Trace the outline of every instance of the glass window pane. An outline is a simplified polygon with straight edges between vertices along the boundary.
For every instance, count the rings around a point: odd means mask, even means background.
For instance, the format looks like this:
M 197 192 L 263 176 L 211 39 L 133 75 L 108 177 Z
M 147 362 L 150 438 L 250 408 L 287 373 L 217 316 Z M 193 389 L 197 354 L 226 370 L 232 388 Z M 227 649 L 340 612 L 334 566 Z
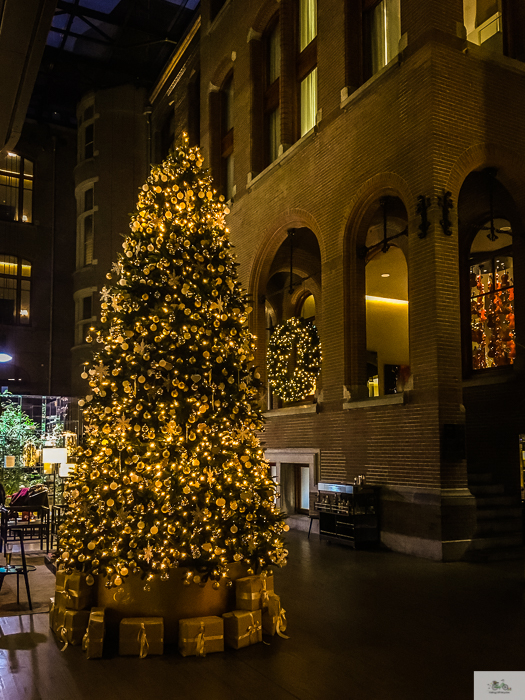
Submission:
M 94 133 L 94 127 L 93 123 L 86 125 L 85 129 L 84 144 L 85 144 L 84 151 L 84 155 L 85 159 L 93 157 L 94 149 L 93 151 Z
M 86 319 L 91 318 L 92 314 L 92 296 L 91 295 L 83 297 L 82 302 L 82 319 Z
M 30 320 L 30 289 L 25 290 L 23 289 L 20 295 L 20 324 L 28 324 Z M 29 285 L 29 282 L 25 283 L 25 284 Z
M 31 264 L 30 262 L 26 260 L 22 260 L 21 265 L 21 273 L 22 277 L 30 277 L 31 275 Z
M 32 160 L 24 159 L 24 175 L 31 176 L 33 176 L 33 164 Z
M 305 510 L 309 510 L 309 471 L 310 471 L 308 466 L 305 467 L 301 466 L 300 489 L 300 508 Z
M 300 135 L 302 136 L 315 126 L 316 115 L 317 111 L 317 68 L 308 74 L 302 82 L 300 87 L 301 91 L 300 100 L 301 98 L 301 131 Z
M 84 259 L 83 264 L 88 265 L 92 263 L 93 255 L 93 219 L 92 214 L 84 218 Z
M 84 211 L 87 211 L 93 209 L 94 199 L 94 192 L 93 188 L 89 188 L 91 189 L 86 190 L 84 194 Z
M 33 194 L 31 189 L 25 187 L 23 194 L 23 204 L 22 221 L 28 223 L 32 223 L 32 200 Z M 31 182 L 32 186 L 32 181 L 24 181 L 27 182 Z
M 231 76 L 225 84 L 222 90 L 222 134 L 223 136 L 228 133 L 233 126 L 233 80 Z
M 384 0 L 374 7 L 369 17 L 369 28 L 370 56 L 371 70 L 372 74 L 376 73 L 397 55 L 399 42 L 401 35 L 400 0 Z
M 304 301 L 301 308 L 300 316 L 306 319 L 310 319 L 315 317 L 315 300 L 313 294 L 310 294 Z
M 4 255 L 0 255 L 0 275 L 17 275 L 17 258 L 13 256 Z
M 4 220 L 15 221 L 18 217 L 18 197 L 19 179 L 17 178 L 4 175 L 0 175 L 0 218 Z
M 277 24 L 268 37 L 267 52 L 267 84 L 270 85 L 280 76 L 280 66 L 281 60 L 279 24 Z
M 267 116 L 268 140 L 268 148 L 269 150 L 268 155 L 270 163 L 277 159 L 279 154 L 280 138 L 280 110 L 278 107 Z
M 299 50 L 301 51 L 317 36 L 317 4 L 316 0 L 300 0 L 299 11 Z

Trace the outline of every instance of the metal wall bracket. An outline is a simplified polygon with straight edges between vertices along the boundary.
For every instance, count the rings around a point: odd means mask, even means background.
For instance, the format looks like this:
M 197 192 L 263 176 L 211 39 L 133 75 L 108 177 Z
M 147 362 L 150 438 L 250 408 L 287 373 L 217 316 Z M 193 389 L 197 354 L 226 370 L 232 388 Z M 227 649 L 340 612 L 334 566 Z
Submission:
M 443 190 L 443 195 L 438 198 L 438 203 L 441 208 L 442 213 L 442 217 L 440 220 L 440 224 L 442 228 L 445 235 L 450 236 L 452 235 L 452 224 L 449 215 L 449 211 L 453 209 L 453 205 L 451 196 L 451 192 Z

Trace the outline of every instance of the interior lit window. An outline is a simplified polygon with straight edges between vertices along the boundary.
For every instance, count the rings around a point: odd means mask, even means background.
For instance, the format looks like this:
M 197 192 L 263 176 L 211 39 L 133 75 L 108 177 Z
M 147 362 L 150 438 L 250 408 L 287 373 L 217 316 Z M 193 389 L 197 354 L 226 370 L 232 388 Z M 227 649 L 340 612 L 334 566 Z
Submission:
M 0 255 L 0 324 L 13 325 L 27 325 L 30 321 L 31 265 L 29 261 L 8 255 Z
M 266 71 L 265 80 L 264 111 L 266 142 L 266 165 L 272 162 L 279 156 L 280 136 L 280 98 L 279 94 L 281 57 L 280 44 L 280 32 L 278 19 L 271 26 L 266 37 L 265 45 L 266 53 Z
M 374 74 L 389 63 L 398 53 L 398 49 L 401 32 L 400 0 L 381 0 L 376 3 L 366 12 L 364 17 L 366 46 L 367 50 L 366 62 L 369 76 Z
M 299 316 L 305 319 L 314 321 L 315 317 L 315 299 L 313 294 L 308 294 L 303 300 L 300 306 Z
M 0 219 L 10 221 L 18 221 L 31 224 L 32 218 L 33 181 L 34 175 L 33 162 L 28 159 L 13 153 L 8 153 L 0 158 Z
M 370 397 L 399 393 L 407 388 L 410 376 L 409 337 L 408 269 L 405 255 L 406 243 L 406 212 L 399 199 L 392 197 L 385 197 L 377 211 L 368 232 L 366 242 L 367 252 L 365 274 L 366 314 L 366 338 L 368 389 Z
M 299 0 L 299 53 L 297 65 L 297 77 L 299 85 L 299 112 L 300 118 L 299 133 L 301 137 L 315 126 L 318 107 L 317 80 L 317 0 Z
M 464 18 L 468 41 L 500 54 L 503 53 L 503 37 L 502 4 L 501 0 L 463 0 Z
M 479 231 L 473 241 L 470 253 L 470 285 L 472 366 L 475 371 L 513 364 L 516 351 L 515 316 L 514 311 L 514 274 L 512 244 L 512 231 L 508 221 L 501 219 L 494 219 L 494 232 L 486 226 Z

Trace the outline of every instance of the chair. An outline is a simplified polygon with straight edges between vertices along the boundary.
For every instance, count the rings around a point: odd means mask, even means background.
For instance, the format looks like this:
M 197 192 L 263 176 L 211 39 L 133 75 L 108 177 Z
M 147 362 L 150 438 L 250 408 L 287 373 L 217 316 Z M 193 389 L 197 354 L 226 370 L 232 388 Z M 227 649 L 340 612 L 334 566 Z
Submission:
M 25 526 L 9 526 L 8 521 L 10 514 L 10 510 L 0 505 L 0 535 L 2 552 L 5 555 L 7 551 L 8 532 L 10 531 L 15 538 L 18 537 L 20 545 L 20 552 L 22 561 L 22 565 L 16 565 L 6 564 L 6 566 L 0 566 L 0 590 L 3 583 L 5 576 L 15 574 L 17 575 L 17 603 L 20 603 L 19 590 L 19 577 L 23 574 L 25 583 L 29 609 L 32 610 L 32 606 L 28 576 L 28 572 L 37 570 L 35 566 L 28 566 L 26 561 L 24 543 L 24 538 Z

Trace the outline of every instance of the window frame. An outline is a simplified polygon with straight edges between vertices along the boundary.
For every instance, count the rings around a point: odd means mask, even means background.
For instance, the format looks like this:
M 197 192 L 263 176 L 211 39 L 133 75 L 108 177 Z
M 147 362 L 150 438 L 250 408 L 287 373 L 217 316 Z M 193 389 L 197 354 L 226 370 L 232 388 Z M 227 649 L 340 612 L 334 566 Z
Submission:
M 16 274 L 11 274 L 0 271 L 0 279 L 8 279 L 16 281 L 15 290 L 15 299 L 13 323 L 4 323 L 0 320 L 0 326 L 17 326 L 28 327 L 32 325 L 31 309 L 32 305 L 32 291 L 33 265 L 31 261 L 16 255 L 12 255 L 7 253 L 0 254 L 0 262 L 8 262 L 1 258 L 13 258 L 16 262 L 10 264 L 16 264 Z M 22 296 L 23 292 L 28 292 L 29 299 L 28 306 L 29 313 L 27 323 L 21 322 L 22 314 Z M 29 266 L 29 275 L 22 275 L 23 266 Z M 28 283 L 28 289 L 23 289 L 23 282 Z
M 301 50 L 300 47 L 300 0 L 298 0 L 296 6 L 296 19 L 295 23 L 296 31 L 296 63 L 295 68 L 296 90 L 296 106 L 297 122 L 295 126 L 295 136 L 296 140 L 301 138 L 316 125 L 317 119 L 317 113 L 319 108 L 318 101 L 318 78 L 316 73 L 315 79 L 316 83 L 315 98 L 314 123 L 307 129 L 303 130 L 302 117 L 302 108 L 301 89 L 304 82 L 310 74 L 317 70 L 317 0 L 314 0 L 315 4 L 316 18 L 316 33 L 312 40 Z
M 280 117 L 280 89 L 282 66 L 282 59 L 280 47 L 281 37 L 281 26 L 279 12 L 276 12 L 268 24 L 263 35 L 263 95 L 264 165 L 266 167 L 276 160 L 279 154 L 279 149 L 281 140 Z M 279 65 L 277 77 L 271 82 L 269 75 L 270 71 L 271 39 L 276 30 L 278 33 L 279 55 L 278 60 Z M 273 116 L 278 111 L 278 127 L 277 129 L 278 137 L 277 153 L 273 154 L 271 150 L 271 121 Z
M 391 58 L 385 57 L 385 62 L 374 71 L 372 61 L 372 15 L 376 8 L 380 5 L 389 1 L 387 0 L 363 0 L 362 11 L 362 25 L 363 67 L 363 78 L 365 82 L 381 71 L 384 68 L 399 54 L 399 41 L 401 37 L 401 0 L 397 0 L 400 4 L 399 17 L 399 34 L 398 45 L 395 52 Z
M 226 200 L 231 200 L 235 193 L 234 175 L 233 171 L 234 163 L 234 111 L 233 107 L 234 101 L 234 74 L 231 70 L 223 80 L 219 95 L 220 101 L 220 172 L 220 179 L 221 191 Z M 232 169 L 231 178 L 231 183 L 229 176 L 230 167 Z
M 77 270 L 93 265 L 96 261 L 94 255 L 95 227 L 95 215 L 98 210 L 98 206 L 96 202 L 95 184 L 98 180 L 98 177 L 85 182 L 76 190 L 77 206 L 77 234 L 76 267 Z M 90 238 L 91 238 L 91 257 L 89 261 L 86 260 L 86 222 L 90 219 L 92 223 Z M 91 208 L 86 209 L 86 194 L 89 190 L 93 191 Z
M 0 215 L 0 221 L 8 221 L 16 223 L 33 224 L 33 197 L 35 177 L 35 162 L 31 159 L 17 153 L 10 152 L 6 154 L 6 158 L 15 157 L 19 159 L 19 166 L 18 171 L 3 169 L 0 165 L 0 175 L 16 180 L 16 187 L 9 185 L 5 186 L 16 190 L 17 194 L 16 199 L 17 203 L 13 219 Z M 31 192 L 30 205 L 30 215 L 28 220 L 24 222 L 24 196 L 26 191 Z M 26 173 L 26 162 L 31 164 L 32 173 Z M 26 181 L 31 182 L 32 186 L 26 190 L 25 185 Z
M 75 311 L 75 336 L 74 340 L 75 346 L 83 345 L 87 344 L 85 338 L 87 334 L 84 328 L 91 325 L 96 322 L 97 318 L 95 312 L 96 297 L 97 287 L 89 287 L 78 290 L 74 295 Z M 84 316 L 84 306 L 86 297 L 91 299 L 91 317 Z

